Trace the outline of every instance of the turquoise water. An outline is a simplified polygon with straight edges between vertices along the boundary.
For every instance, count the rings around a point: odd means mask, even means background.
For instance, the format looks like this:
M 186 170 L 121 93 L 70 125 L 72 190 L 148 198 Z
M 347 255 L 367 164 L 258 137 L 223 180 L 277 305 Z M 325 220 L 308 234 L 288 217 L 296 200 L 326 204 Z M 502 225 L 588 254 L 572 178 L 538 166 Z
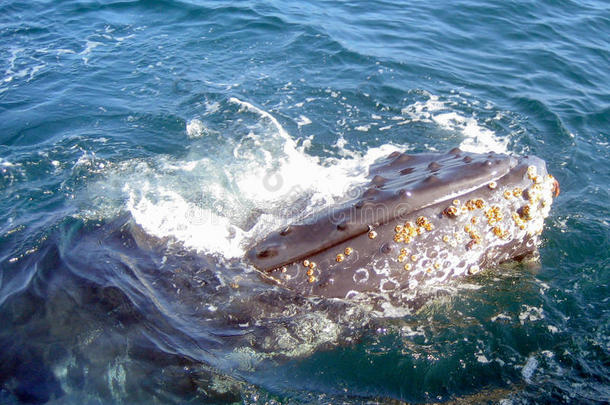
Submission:
M 295 2 L 147 1 L 5 1 L 0 8 L 0 403 L 373 403 L 462 401 L 466 403 L 607 403 L 610 399 L 609 237 L 610 7 L 605 1 L 445 1 Z M 457 146 L 469 150 L 538 155 L 563 189 L 548 218 L 538 261 L 507 265 L 435 290 L 410 303 L 375 298 L 359 303 L 306 299 L 265 285 L 240 259 L 249 243 L 292 219 L 340 201 L 364 177 L 368 164 L 393 150 L 444 151 Z

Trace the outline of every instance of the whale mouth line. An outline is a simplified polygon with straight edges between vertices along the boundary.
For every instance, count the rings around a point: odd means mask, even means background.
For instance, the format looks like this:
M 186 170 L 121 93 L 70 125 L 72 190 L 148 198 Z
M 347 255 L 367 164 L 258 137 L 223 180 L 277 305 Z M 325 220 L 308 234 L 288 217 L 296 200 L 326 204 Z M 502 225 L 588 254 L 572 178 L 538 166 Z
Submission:
M 370 232 L 375 232 L 375 229 L 382 226 L 405 217 L 410 214 L 427 208 L 443 202 L 462 197 L 481 188 L 487 186 L 476 186 L 469 189 L 464 190 L 430 202 L 416 209 L 404 210 L 394 215 L 389 216 L 385 219 L 381 221 L 377 221 L 374 225 L 368 225 L 359 232 L 351 234 L 345 238 L 336 240 L 332 243 L 320 244 L 318 248 L 303 252 L 301 255 L 295 256 L 291 259 L 280 262 L 271 267 L 261 269 L 268 273 L 270 273 L 280 267 L 298 262 L 302 260 L 350 241 L 358 238 Z M 256 252 L 258 257 L 272 257 L 273 251 L 268 249 Z M 508 173 L 502 173 L 502 175 L 491 178 L 489 182 L 498 181 Z M 285 231 L 291 227 L 286 227 L 278 233 L 289 234 Z

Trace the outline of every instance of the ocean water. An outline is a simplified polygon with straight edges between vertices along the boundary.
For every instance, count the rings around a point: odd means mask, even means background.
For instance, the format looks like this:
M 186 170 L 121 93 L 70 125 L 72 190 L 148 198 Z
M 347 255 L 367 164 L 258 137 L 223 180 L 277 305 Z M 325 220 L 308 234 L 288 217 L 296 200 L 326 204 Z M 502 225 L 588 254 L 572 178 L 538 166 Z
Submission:
M 610 399 L 610 227 L 609 222 L 610 147 L 610 5 L 604 0 L 477 1 L 217 1 L 3 0 L 0 9 L 0 403 L 104 404 L 121 403 L 369 404 L 374 403 L 607 403 Z M 457 146 L 465 150 L 538 155 L 561 184 L 562 191 L 547 219 L 538 260 L 500 266 L 468 279 L 442 286 L 416 306 L 378 298 L 356 302 L 304 298 L 265 284 L 241 259 L 249 244 L 292 220 L 344 200 L 354 186 L 363 181 L 369 164 L 394 150 L 445 151 Z

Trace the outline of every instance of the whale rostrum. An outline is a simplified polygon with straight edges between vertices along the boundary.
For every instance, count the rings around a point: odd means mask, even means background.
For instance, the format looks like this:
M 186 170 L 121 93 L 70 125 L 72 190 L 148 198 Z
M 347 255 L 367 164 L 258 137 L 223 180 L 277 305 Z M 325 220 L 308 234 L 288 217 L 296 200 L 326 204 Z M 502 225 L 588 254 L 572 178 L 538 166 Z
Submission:
M 272 233 L 260 241 L 247 252 L 246 258 L 267 280 L 306 295 L 343 298 L 353 297 L 363 292 L 386 292 L 440 282 L 450 278 L 474 273 L 507 260 L 523 257 L 536 250 L 544 219 L 548 216 L 554 195 L 558 195 L 559 187 L 557 181 L 547 173 L 545 163 L 535 156 L 518 157 L 495 153 L 483 154 L 469 153 L 455 148 L 446 153 L 407 154 L 396 151 L 369 167 L 369 181 L 356 199 L 333 209 L 324 211 Z

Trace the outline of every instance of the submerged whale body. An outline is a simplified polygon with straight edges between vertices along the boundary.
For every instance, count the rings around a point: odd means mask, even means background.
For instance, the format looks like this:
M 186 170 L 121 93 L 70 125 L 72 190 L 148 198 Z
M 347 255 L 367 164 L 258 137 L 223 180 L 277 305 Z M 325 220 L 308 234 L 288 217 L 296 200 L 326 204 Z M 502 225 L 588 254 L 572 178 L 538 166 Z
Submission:
M 558 182 L 547 173 L 544 161 L 534 156 L 517 157 L 494 153 L 484 154 L 467 153 L 456 148 L 446 153 L 409 154 L 394 152 L 369 168 L 369 182 L 357 198 L 349 203 L 317 214 L 270 234 L 247 252 L 246 257 L 260 272 L 264 279 L 306 295 L 343 298 L 351 298 L 366 292 L 382 293 L 402 289 L 413 289 L 469 274 L 511 259 L 523 258 L 536 250 L 544 219 L 548 216 L 553 198 L 559 191 Z

